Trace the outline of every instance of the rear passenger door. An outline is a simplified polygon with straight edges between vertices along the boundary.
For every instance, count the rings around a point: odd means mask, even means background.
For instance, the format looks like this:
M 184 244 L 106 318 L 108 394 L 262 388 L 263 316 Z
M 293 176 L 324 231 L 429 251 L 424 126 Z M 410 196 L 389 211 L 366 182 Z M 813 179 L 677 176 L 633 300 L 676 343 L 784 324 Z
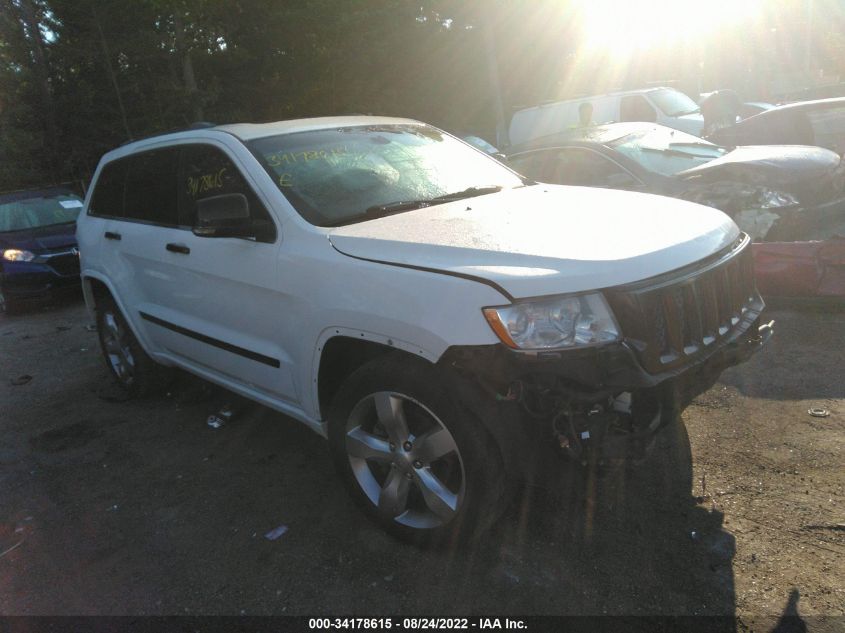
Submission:
M 159 351 L 155 333 L 148 331 L 140 317 L 141 312 L 158 312 L 162 310 L 162 286 L 166 286 L 171 274 L 164 260 L 165 246 L 177 226 L 176 170 L 178 166 L 179 149 L 170 148 L 143 152 L 114 161 L 105 166 L 97 184 L 89 213 L 103 219 L 99 250 L 101 267 L 113 284 L 118 302 L 151 352 Z

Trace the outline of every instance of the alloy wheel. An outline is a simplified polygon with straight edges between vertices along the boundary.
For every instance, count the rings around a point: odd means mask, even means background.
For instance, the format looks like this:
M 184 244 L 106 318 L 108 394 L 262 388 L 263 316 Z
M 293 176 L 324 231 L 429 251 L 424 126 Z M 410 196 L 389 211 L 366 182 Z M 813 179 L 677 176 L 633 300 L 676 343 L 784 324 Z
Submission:
M 402 525 L 419 529 L 435 528 L 450 522 L 461 508 L 466 488 L 464 463 L 452 434 L 434 413 L 416 400 L 400 393 L 384 391 L 368 395 L 353 408 L 346 425 L 345 447 L 352 473 L 361 489 L 380 514 Z
M 127 387 L 131 385 L 134 379 L 135 371 L 135 362 L 130 345 L 130 335 L 121 319 L 111 311 L 106 311 L 103 316 L 103 324 L 102 341 L 110 365 L 119 382 Z

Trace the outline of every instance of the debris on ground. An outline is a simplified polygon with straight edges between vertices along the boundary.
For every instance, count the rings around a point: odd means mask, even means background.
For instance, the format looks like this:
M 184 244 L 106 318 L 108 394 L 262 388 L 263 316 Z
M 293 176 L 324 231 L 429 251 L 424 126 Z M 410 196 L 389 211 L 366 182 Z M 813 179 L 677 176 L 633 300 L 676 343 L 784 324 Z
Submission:
M 266 539 L 272 541 L 276 540 L 285 534 L 288 530 L 288 526 L 284 525 L 280 525 L 280 526 L 268 532 L 264 535 Z
M 225 420 L 219 417 L 215 414 L 210 415 L 207 420 L 207 425 L 211 428 L 218 429 L 225 425 Z
M 96 332 L 97 328 L 96 324 L 89 324 L 84 326 L 84 329 L 89 332 Z
M 821 407 L 813 407 L 808 410 L 809 415 L 815 417 L 824 418 L 829 416 L 830 414 L 829 410 Z
M 221 407 L 217 413 L 209 416 L 207 420 L 207 425 L 212 428 L 220 428 L 227 423 L 232 421 L 236 415 L 236 411 L 231 404 L 226 404 Z
M 0 553 L 0 558 L 4 557 L 7 554 L 13 551 L 23 544 L 23 542 L 27 539 L 23 538 L 18 541 L 18 542 L 11 546 L 1 552 Z
M 15 386 L 19 386 L 27 384 L 34 378 L 30 375 L 25 374 L 15 378 L 10 379 L 11 385 Z

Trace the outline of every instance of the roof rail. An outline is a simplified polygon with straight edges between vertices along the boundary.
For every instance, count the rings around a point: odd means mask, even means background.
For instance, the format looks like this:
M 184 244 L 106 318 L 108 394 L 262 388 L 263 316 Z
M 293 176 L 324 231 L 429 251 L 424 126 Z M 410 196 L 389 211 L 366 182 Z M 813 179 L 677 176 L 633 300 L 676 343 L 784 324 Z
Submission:
M 180 128 L 174 128 L 160 132 L 158 132 L 127 140 L 120 144 L 121 147 L 134 142 L 153 138 L 164 135 L 187 131 L 212 128 L 217 126 L 216 123 L 204 121 L 199 121 L 193 123 L 186 127 Z

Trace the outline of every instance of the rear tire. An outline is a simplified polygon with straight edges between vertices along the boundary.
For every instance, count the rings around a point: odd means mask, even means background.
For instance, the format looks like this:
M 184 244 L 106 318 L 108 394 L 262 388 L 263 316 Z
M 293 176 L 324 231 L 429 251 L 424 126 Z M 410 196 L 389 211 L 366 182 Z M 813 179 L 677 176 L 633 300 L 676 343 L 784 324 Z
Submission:
M 146 396 L 162 388 L 167 381 L 169 372 L 150 358 L 139 344 L 117 304 L 110 296 L 98 298 L 96 309 L 98 335 L 102 352 L 108 368 L 118 385 L 132 397 Z
M 388 532 L 404 541 L 423 546 L 477 539 L 503 512 L 505 473 L 501 456 L 493 440 L 474 415 L 454 400 L 437 369 L 423 361 L 397 354 L 376 358 L 348 377 L 333 400 L 329 416 L 329 437 L 331 453 L 337 469 L 350 493 L 366 514 Z

